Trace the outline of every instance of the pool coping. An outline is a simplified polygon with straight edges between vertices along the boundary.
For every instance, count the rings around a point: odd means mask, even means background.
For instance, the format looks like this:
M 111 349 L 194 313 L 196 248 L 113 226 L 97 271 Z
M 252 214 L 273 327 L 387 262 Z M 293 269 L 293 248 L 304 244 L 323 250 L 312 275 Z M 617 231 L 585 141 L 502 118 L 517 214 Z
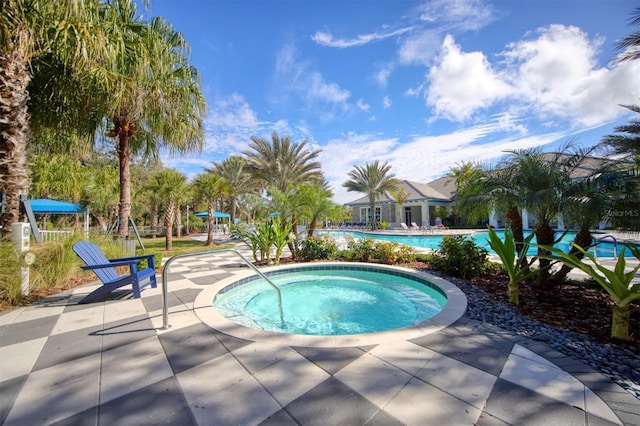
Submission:
M 393 271 L 427 280 L 442 290 L 447 298 L 447 303 L 441 312 L 434 316 L 417 324 L 403 328 L 373 333 L 330 336 L 317 336 L 269 332 L 240 325 L 226 318 L 212 307 L 213 298 L 220 290 L 257 273 L 249 270 L 219 282 L 203 290 L 196 298 L 194 304 L 194 311 L 203 323 L 216 330 L 235 337 L 247 340 L 280 345 L 306 347 L 354 347 L 386 343 L 411 339 L 437 332 L 452 324 L 462 317 L 466 311 L 467 305 L 467 299 L 463 292 L 453 284 L 442 278 L 428 273 L 391 265 L 376 265 L 353 262 L 318 262 L 281 265 L 260 269 L 264 273 L 303 268 L 310 266 L 326 267 L 339 266 L 380 269 Z

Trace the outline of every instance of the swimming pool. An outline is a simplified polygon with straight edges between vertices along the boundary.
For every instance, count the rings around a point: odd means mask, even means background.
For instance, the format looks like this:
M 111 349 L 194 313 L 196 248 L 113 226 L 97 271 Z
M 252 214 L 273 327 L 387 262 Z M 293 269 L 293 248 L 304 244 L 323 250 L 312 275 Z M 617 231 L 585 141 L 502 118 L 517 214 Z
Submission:
M 275 341 L 310 347 L 353 346 L 408 339 L 438 331 L 460 318 L 466 310 L 466 297 L 457 287 L 442 278 L 400 267 L 343 262 L 286 265 L 260 270 L 279 287 L 282 295 L 284 325 L 279 320 L 276 292 L 254 273 L 250 272 L 221 282 L 202 292 L 196 299 L 196 311 L 203 322 L 220 331 L 247 340 L 271 342 Z M 267 313 L 266 319 L 259 315 Z M 260 314 L 254 317 L 255 310 Z
M 392 241 L 415 247 L 438 250 L 444 235 L 412 234 L 394 234 L 376 233 L 353 231 L 319 231 L 337 238 L 342 238 L 345 232 L 349 233 L 355 238 L 372 238 L 377 240 Z M 470 230 L 468 236 L 474 240 L 476 244 L 487 249 L 490 254 L 495 254 L 488 244 L 488 231 L 476 231 Z M 616 248 L 612 242 L 606 241 L 598 244 L 596 253 L 598 257 L 614 257 L 614 253 L 619 253 L 621 247 Z M 554 246 L 566 252 L 570 251 L 571 245 L 577 232 L 567 232 L 562 239 L 562 240 Z M 537 247 L 531 246 L 528 251 L 528 255 L 532 256 L 537 254 Z M 500 238 L 504 238 L 504 231 L 497 229 L 497 233 Z M 632 256 L 630 252 L 626 250 L 626 257 Z M 525 231 L 525 237 L 531 233 L 531 231 Z M 534 236 L 532 243 L 537 242 Z M 562 234 L 558 232 L 556 238 Z M 594 248 L 590 251 L 594 254 Z

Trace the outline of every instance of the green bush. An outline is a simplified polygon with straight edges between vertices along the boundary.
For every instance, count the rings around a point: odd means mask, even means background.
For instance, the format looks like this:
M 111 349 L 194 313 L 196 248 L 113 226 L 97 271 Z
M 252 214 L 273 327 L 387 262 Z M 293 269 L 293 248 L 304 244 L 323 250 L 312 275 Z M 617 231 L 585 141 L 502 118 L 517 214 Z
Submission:
M 396 242 L 388 241 L 379 241 L 375 243 L 373 257 L 382 261 L 387 264 L 411 263 L 415 258 L 415 250 L 410 246 Z
M 328 236 L 322 236 L 318 237 L 310 237 L 304 240 L 300 244 L 298 255 L 303 261 L 318 260 L 332 260 L 336 258 L 338 250 L 335 240 Z
M 375 251 L 375 241 L 370 238 L 361 238 L 348 243 L 348 248 L 354 252 L 354 260 L 362 261 L 367 262 L 371 260 L 374 255 Z
M 477 246 L 473 240 L 464 236 L 445 236 L 440 244 L 440 248 L 431 256 L 430 265 L 433 269 L 440 271 L 448 275 L 465 279 L 469 279 L 486 274 L 491 267 L 488 258 L 488 251 L 484 248 Z

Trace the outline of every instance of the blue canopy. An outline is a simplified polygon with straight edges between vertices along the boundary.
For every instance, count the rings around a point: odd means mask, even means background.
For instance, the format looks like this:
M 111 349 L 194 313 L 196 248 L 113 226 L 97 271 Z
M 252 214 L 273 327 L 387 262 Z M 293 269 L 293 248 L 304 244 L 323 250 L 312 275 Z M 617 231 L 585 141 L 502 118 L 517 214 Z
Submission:
M 219 212 L 215 211 L 214 214 L 214 218 L 229 218 L 231 214 Z M 205 218 L 208 216 L 208 212 L 199 212 L 201 213 L 196 213 L 195 216 L 201 218 Z
M 34 214 L 70 214 L 83 213 L 84 211 L 79 204 L 47 199 L 31 199 L 29 203 Z

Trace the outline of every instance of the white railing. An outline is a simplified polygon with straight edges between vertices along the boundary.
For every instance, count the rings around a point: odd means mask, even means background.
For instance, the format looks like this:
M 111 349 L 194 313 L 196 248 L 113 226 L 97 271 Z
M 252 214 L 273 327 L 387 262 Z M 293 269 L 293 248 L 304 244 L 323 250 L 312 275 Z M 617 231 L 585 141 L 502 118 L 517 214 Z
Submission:
M 39 230 L 43 242 L 61 241 L 66 239 L 72 236 L 73 232 L 72 230 Z

